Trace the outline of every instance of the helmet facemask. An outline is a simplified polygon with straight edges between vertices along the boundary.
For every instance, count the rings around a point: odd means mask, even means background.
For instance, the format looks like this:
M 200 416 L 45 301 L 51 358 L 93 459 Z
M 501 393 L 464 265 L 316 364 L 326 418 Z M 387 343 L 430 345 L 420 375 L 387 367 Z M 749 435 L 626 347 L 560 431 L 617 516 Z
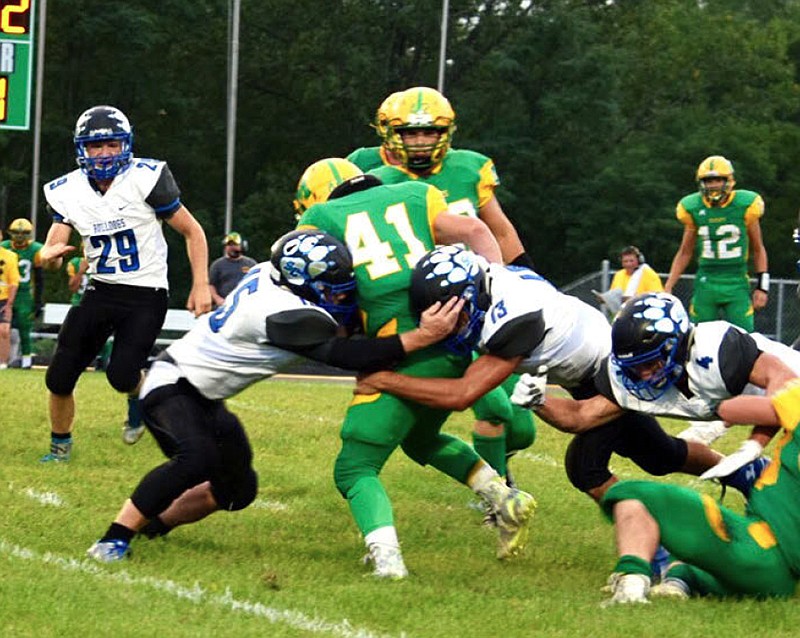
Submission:
M 734 170 L 731 162 L 722 156 L 710 156 L 703 161 L 698 168 L 696 175 L 699 191 L 702 197 L 713 204 L 724 203 L 730 195 L 735 185 Z M 710 179 L 720 179 L 724 180 L 722 184 L 718 186 L 709 186 L 706 181 Z
M 74 140 L 77 163 L 85 174 L 96 180 L 110 180 L 127 169 L 131 162 L 132 156 L 133 133 L 128 119 L 120 110 L 110 106 L 98 106 L 87 110 L 79 117 L 75 127 Z M 88 143 L 105 141 L 108 140 L 120 140 L 120 153 L 109 155 L 100 155 L 92 157 L 87 147 Z
M 626 390 L 642 401 L 655 401 L 664 395 L 684 374 L 691 325 L 687 313 L 678 299 L 668 293 L 647 293 L 634 297 L 625 304 L 612 325 L 612 359 L 622 372 L 621 381 Z
M 23 218 L 19 218 L 12 221 L 8 229 L 8 233 L 14 248 L 23 249 L 29 246 L 32 242 L 33 229 L 30 221 Z

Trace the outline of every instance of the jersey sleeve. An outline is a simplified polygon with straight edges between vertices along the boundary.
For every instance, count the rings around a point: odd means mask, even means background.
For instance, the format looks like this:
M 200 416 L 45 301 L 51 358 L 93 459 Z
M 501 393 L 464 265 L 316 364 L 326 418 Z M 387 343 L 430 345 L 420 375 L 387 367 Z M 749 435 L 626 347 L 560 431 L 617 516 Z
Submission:
M 434 238 L 436 237 L 434 227 L 436 218 L 441 214 L 447 212 L 448 206 L 443 193 L 436 187 L 428 185 L 426 193 L 426 202 L 427 206 L 428 222 L 431 233 Z
M 683 201 L 678 203 L 676 210 L 676 216 L 679 221 L 685 226 L 691 228 L 697 228 L 691 215 L 684 206 Z
M 725 384 L 726 389 L 734 396 L 741 394 L 744 388 L 749 382 L 749 377 L 756 360 L 761 353 L 754 339 L 748 334 L 731 326 L 723 336 L 719 349 L 719 360 L 720 374 Z
M 488 159 L 481 168 L 479 172 L 478 197 L 479 208 L 481 208 L 493 198 L 496 187 L 501 183 L 496 171 L 496 167 L 491 159 Z
M 180 195 L 180 191 L 168 165 L 164 163 L 159 177 L 148 196 L 145 199 L 146 203 L 155 210 L 157 217 L 164 219 L 172 216 L 181 206 Z
M 757 195 L 753 201 L 746 210 L 744 217 L 745 225 L 749 225 L 754 222 L 759 220 L 764 215 L 765 207 L 763 199 L 760 195 Z
M 510 359 L 517 356 L 528 356 L 544 339 L 546 328 L 542 310 L 537 310 L 516 317 L 507 322 L 496 331 L 485 344 L 485 348 L 488 353 L 503 358 Z

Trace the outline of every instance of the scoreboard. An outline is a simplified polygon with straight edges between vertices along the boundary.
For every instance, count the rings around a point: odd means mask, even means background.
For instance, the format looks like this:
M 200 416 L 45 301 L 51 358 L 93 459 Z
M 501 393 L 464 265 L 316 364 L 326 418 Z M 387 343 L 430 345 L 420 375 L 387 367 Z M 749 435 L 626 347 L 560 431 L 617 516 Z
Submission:
M 33 54 L 33 10 L 34 0 L 0 0 L 0 129 L 9 129 L 28 130 L 30 125 L 31 82 Z

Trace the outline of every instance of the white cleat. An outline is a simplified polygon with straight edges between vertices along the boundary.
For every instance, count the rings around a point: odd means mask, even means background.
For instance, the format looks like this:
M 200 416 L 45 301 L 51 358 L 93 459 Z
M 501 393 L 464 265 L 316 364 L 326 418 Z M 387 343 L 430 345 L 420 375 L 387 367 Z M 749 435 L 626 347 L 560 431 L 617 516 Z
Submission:
M 122 432 L 122 439 L 125 444 L 129 445 L 133 445 L 141 439 L 147 427 L 143 423 L 137 427 L 130 427 L 126 420 Z
M 400 580 L 404 579 L 408 576 L 408 572 L 403 560 L 400 548 L 380 543 L 372 543 L 369 547 L 369 552 L 364 558 L 365 564 L 373 566 L 372 576 L 379 578 L 393 580 Z
M 620 604 L 649 604 L 648 595 L 650 591 L 650 578 L 642 574 L 626 574 L 618 573 L 612 573 L 604 590 L 612 592 L 612 597 L 600 604 L 603 608 Z

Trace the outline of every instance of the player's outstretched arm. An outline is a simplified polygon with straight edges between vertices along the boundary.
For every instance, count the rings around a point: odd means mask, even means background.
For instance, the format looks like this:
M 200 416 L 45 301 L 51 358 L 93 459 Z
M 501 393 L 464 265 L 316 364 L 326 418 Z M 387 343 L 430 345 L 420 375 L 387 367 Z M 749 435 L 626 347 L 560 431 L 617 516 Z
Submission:
M 204 230 L 185 206 L 181 206 L 176 213 L 167 220 L 168 224 L 185 238 L 188 258 L 190 262 L 192 274 L 192 287 L 186 305 L 188 309 L 198 316 L 211 310 L 211 295 L 208 285 L 208 249 Z

